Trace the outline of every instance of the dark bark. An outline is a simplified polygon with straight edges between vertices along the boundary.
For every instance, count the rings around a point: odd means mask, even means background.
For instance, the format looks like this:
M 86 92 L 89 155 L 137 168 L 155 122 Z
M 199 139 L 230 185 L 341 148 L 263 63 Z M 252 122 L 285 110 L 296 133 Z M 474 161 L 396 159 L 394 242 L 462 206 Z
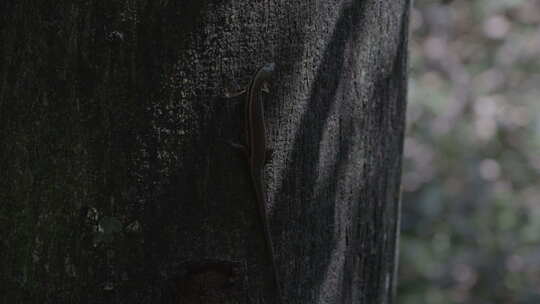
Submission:
M 266 101 L 268 139 L 274 151 L 265 174 L 271 228 L 285 303 L 392 303 L 399 211 L 399 187 L 406 98 L 406 73 L 408 0 L 386 1 L 89 1 L 1 1 L 0 122 L 0 301 L 7 303 L 263 303 L 275 303 L 271 266 L 264 246 L 260 220 L 244 157 L 225 142 L 241 141 L 243 121 L 241 99 L 223 99 L 224 92 L 242 89 L 256 69 L 270 61 L 278 65 Z

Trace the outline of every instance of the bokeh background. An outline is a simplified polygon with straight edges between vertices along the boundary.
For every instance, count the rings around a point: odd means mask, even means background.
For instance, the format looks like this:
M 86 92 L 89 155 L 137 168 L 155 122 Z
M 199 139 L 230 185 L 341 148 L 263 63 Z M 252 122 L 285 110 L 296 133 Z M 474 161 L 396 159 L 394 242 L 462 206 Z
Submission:
M 403 208 L 398 297 L 398 304 L 440 304 L 453 303 L 536 304 L 540 302 L 540 0 L 522 0 L 426 1 L 419 0 L 414 2 L 411 18 L 408 124 L 404 155 Z

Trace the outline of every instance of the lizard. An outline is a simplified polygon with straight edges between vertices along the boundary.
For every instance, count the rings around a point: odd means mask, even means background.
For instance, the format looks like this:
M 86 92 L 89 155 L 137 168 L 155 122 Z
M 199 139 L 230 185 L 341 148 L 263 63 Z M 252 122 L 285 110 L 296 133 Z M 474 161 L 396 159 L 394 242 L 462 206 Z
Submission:
M 281 294 L 279 276 L 278 276 L 273 246 L 265 204 L 266 198 L 263 176 L 264 167 L 268 159 L 266 139 L 266 132 L 263 102 L 261 92 L 267 91 L 267 84 L 275 69 L 275 63 L 267 63 L 256 71 L 249 84 L 246 90 L 239 93 L 246 95 L 244 115 L 245 146 L 239 145 L 234 145 L 242 148 L 246 152 L 252 185 L 255 193 L 260 219 L 262 223 L 266 249 L 271 259 L 274 283 L 276 287 L 277 294 L 276 296 L 281 304 Z

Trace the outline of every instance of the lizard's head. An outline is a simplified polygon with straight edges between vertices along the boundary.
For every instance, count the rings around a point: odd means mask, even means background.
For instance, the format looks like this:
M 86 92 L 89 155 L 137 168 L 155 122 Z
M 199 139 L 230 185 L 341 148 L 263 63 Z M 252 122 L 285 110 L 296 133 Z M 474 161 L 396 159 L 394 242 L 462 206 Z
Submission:
M 275 65 L 276 67 L 275 63 L 269 63 L 265 64 L 262 68 L 265 72 L 272 73 L 275 69 Z

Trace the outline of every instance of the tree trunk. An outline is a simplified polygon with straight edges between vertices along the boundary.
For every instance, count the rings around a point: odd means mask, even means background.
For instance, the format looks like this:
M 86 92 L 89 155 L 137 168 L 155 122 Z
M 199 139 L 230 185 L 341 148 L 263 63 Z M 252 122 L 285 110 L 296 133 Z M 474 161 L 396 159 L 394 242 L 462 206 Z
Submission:
M 271 256 L 266 249 L 262 224 L 245 156 L 227 143 L 244 141 L 244 95 L 225 99 L 226 93 L 243 90 L 259 67 L 272 61 L 277 65 L 265 98 L 266 139 L 273 152 L 263 174 L 266 205 L 283 303 L 392 303 L 399 218 L 399 190 L 406 98 L 408 0 L 306 1 L 85 1 L 2 1 L 0 83 L 0 300 L 4 303 L 278 303 Z

